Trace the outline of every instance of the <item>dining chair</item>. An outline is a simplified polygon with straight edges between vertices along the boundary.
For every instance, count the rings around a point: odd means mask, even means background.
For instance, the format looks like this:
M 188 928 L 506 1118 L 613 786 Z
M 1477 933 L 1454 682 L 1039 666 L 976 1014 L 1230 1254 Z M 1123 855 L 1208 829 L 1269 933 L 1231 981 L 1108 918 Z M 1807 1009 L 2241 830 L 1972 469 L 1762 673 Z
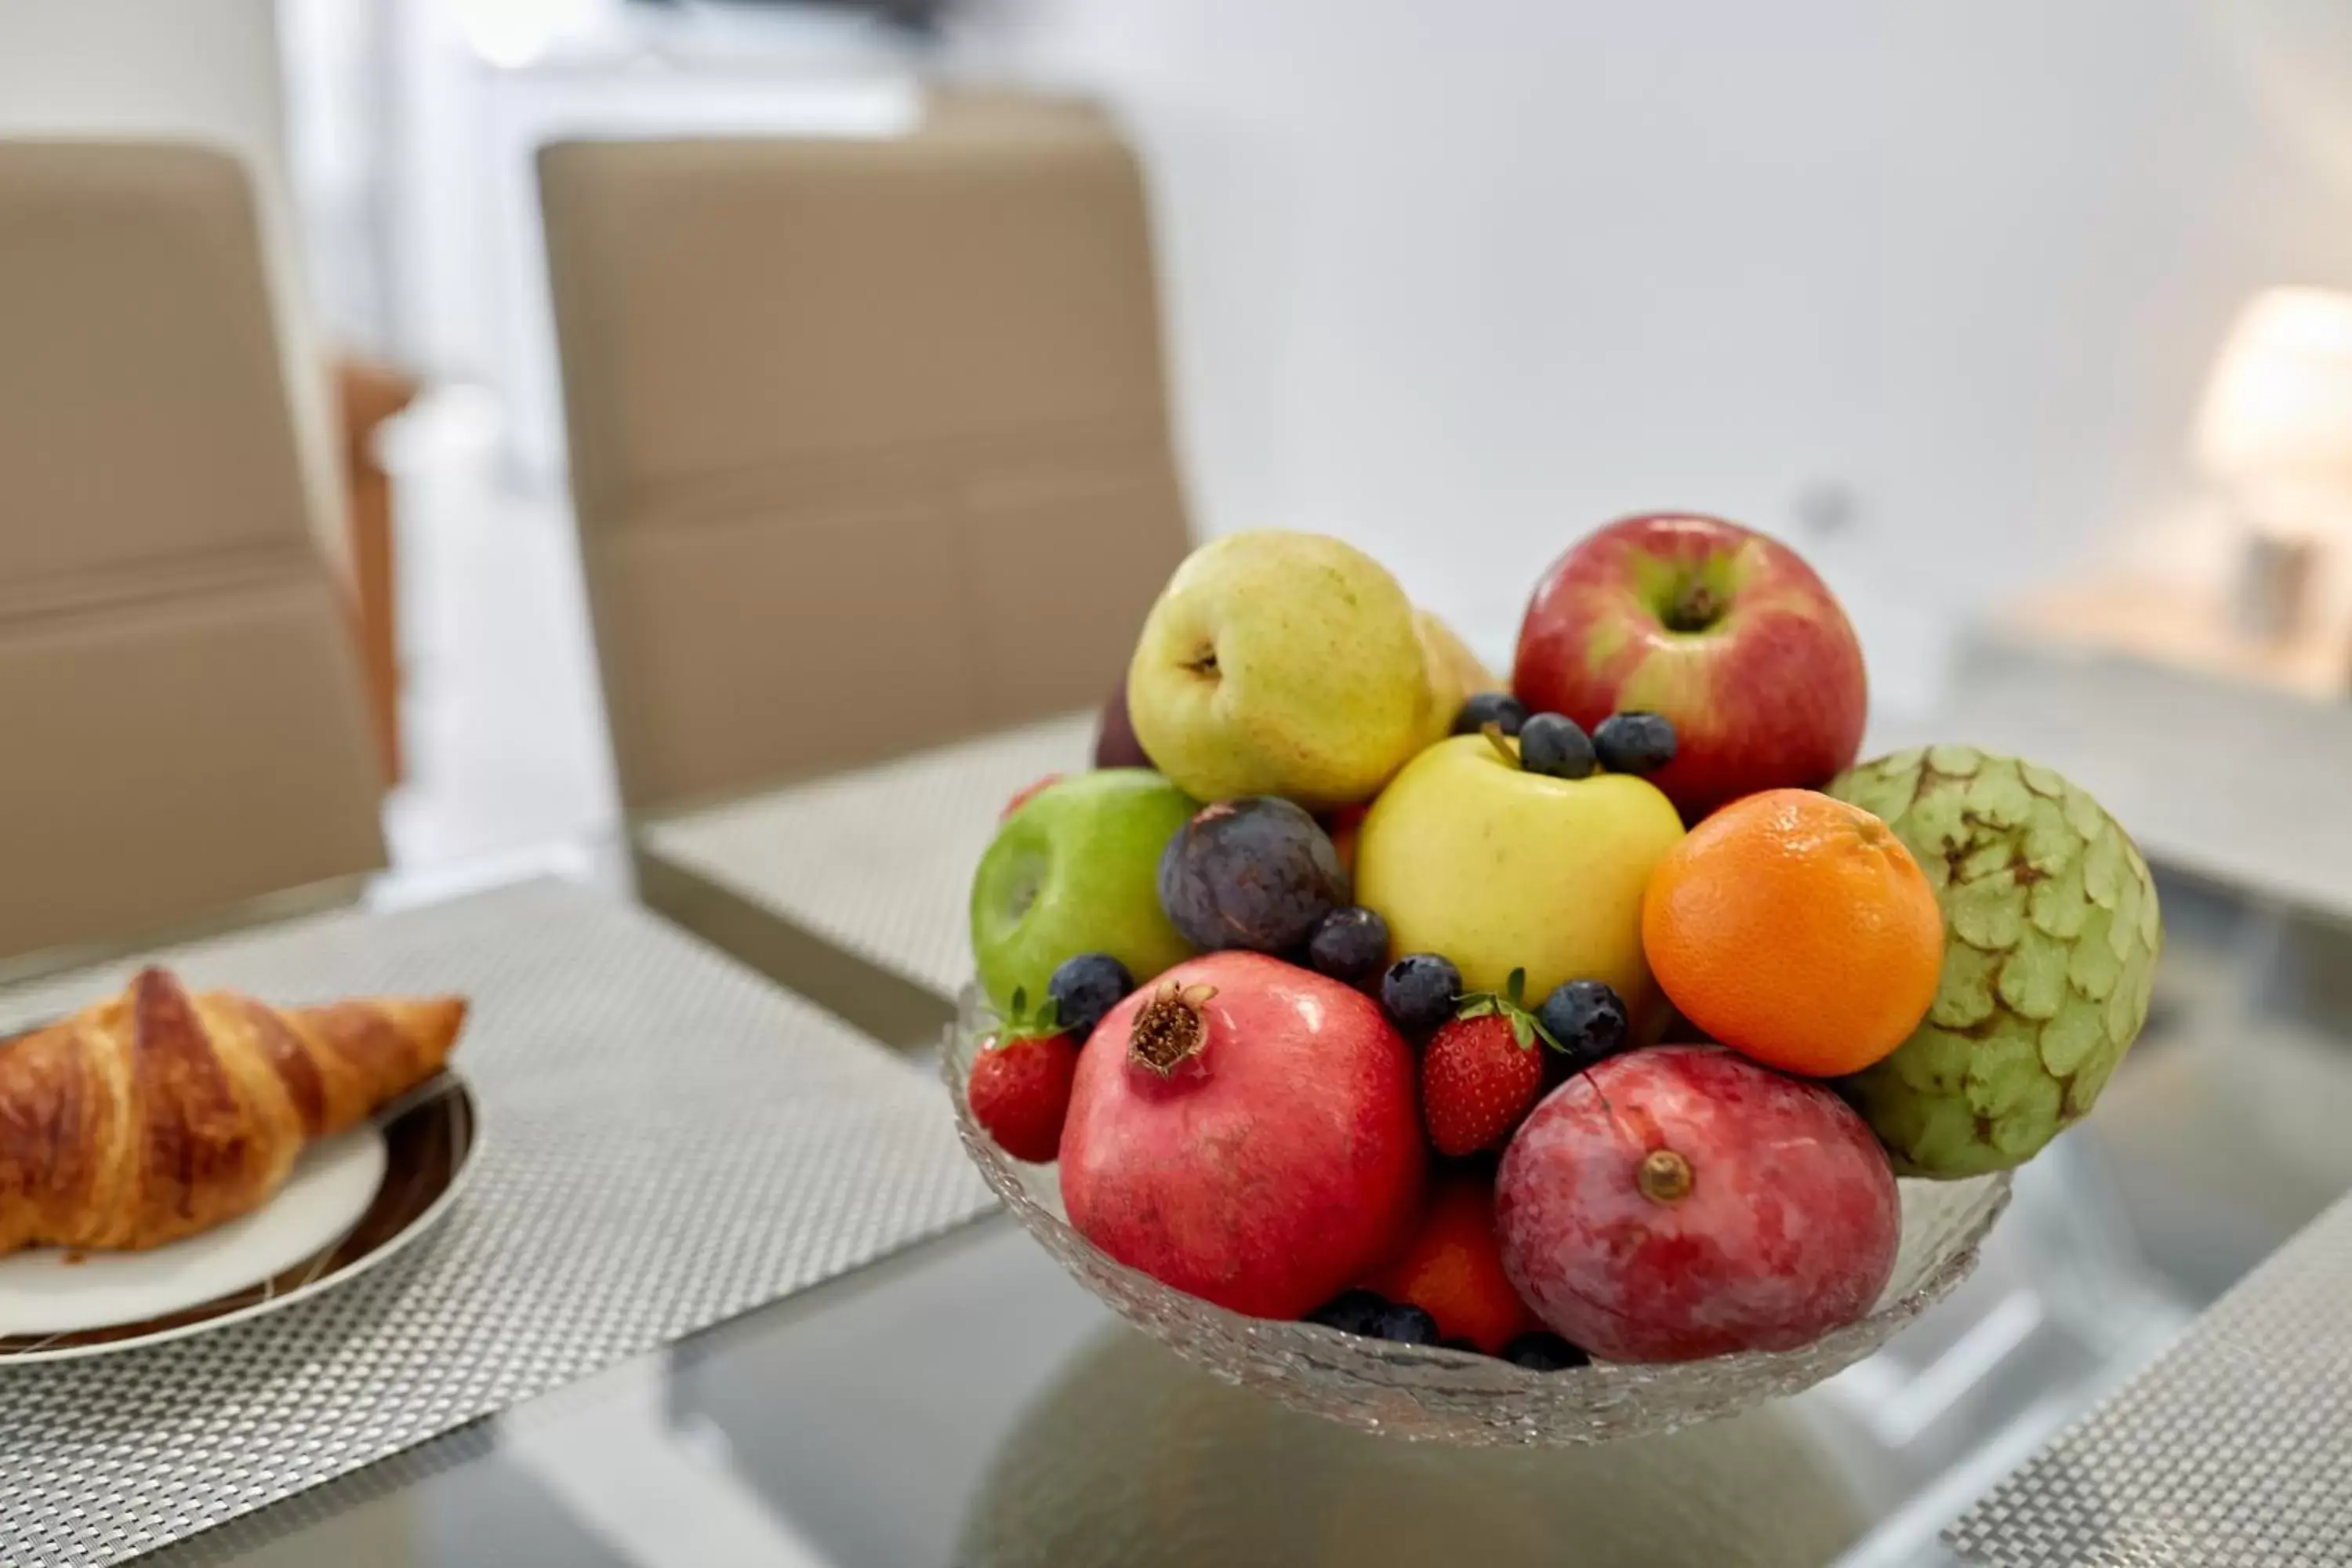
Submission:
M 1146 195 L 1135 156 L 1103 115 L 1080 104 L 967 96 L 937 99 L 917 130 L 895 136 L 556 142 L 538 160 L 583 554 L 623 803 L 632 813 L 713 799 L 1097 702 L 1121 674 L 1146 609 L 1189 542 L 1171 443 Z
M 0 956 L 104 942 L 200 920 L 257 898 L 351 879 L 383 865 L 376 770 L 346 607 L 315 544 L 247 177 L 233 157 L 188 144 L 0 140 Z

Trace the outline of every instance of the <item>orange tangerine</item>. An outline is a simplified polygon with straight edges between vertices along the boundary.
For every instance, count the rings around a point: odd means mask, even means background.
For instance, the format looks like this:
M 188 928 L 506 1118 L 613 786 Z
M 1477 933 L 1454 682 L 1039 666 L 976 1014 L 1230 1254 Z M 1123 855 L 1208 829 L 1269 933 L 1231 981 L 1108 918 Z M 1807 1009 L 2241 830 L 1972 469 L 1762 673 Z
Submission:
M 1891 1053 L 1922 1020 L 1937 992 L 1946 939 L 1937 898 L 1915 858 L 1883 820 L 1865 811 L 1811 790 L 1779 788 L 1738 800 L 1706 818 L 1656 866 L 1645 889 L 1642 919 L 1643 952 L 1655 978 L 1677 1008 L 1711 1038 L 1769 1066 L 1808 1076 L 1831 1077 L 1859 1071 Z

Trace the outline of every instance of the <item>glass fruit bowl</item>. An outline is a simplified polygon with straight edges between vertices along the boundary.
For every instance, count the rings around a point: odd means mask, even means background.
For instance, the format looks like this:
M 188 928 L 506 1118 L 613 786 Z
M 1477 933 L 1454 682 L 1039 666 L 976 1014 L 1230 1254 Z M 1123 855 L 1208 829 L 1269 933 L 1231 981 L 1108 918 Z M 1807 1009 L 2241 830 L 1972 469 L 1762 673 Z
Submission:
M 1021 1224 L 1078 1279 L 1128 1321 L 1227 1382 L 1252 1388 L 1294 1408 L 1360 1428 L 1466 1446 L 1559 1446 L 1594 1443 L 1676 1429 L 1801 1391 L 1872 1353 L 1960 1282 L 1974 1268 L 1980 1243 L 2010 1199 L 2009 1173 L 1949 1182 L 1901 1181 L 1902 1234 L 1893 1278 L 1869 1316 L 1796 1351 L 1746 1352 L 1675 1364 L 1612 1364 L 1540 1373 L 1470 1352 L 1370 1341 L 1317 1325 L 1248 1318 L 1165 1286 L 1099 1251 L 1067 1224 L 1055 1166 L 1020 1163 L 996 1147 L 971 1115 L 965 1085 L 989 1022 L 975 988 L 965 988 L 941 1062 L 963 1143 L 989 1185 Z

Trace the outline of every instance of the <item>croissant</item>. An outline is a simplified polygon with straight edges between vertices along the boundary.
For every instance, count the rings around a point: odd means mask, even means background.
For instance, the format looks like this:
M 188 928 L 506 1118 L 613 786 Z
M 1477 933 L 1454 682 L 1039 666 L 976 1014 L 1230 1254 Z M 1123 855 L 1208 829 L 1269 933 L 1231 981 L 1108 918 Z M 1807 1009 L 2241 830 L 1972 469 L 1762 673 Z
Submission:
M 168 971 L 148 968 L 122 993 L 60 1022 L 0 1042 L 0 1257 L 30 1245 L 91 1249 L 146 1249 L 184 1237 L 257 1208 L 278 1191 L 305 1142 L 343 1131 L 441 1069 L 466 1016 L 462 998 L 352 1000 L 317 1007 L 278 1009 L 236 992 L 187 993 Z

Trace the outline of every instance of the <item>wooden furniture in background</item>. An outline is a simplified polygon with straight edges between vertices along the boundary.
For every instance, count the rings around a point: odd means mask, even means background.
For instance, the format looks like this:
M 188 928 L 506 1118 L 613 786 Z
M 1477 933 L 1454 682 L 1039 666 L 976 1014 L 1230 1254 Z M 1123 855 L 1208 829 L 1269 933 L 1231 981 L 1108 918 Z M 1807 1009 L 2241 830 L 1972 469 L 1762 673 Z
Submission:
M 2267 688 L 2317 700 L 2341 700 L 2352 695 L 2352 630 L 2313 616 L 2289 637 L 2268 641 L 2243 636 L 2235 626 L 2222 589 L 2195 589 L 2169 581 L 2114 579 L 2055 586 L 2015 599 L 1997 610 L 1996 625 L 2003 631 L 2055 647 L 2118 654 L 2219 679 Z
M 2352 780 L 2352 701 L 2344 700 L 2345 643 L 2322 637 L 2280 648 L 2249 647 L 2231 635 L 2221 595 L 2200 595 L 2147 580 L 2058 587 L 2007 605 L 1962 637 L 1947 691 L 1933 712 L 1875 715 L 1865 742 L 1869 754 L 1949 742 L 2032 759 L 2084 787 L 2124 825 L 2151 864 L 2254 897 L 2352 921 L 2352 836 L 2336 829 L 2347 780 Z
M 397 784 L 404 774 L 400 718 L 401 681 L 390 478 L 375 454 L 378 428 L 410 405 L 419 391 L 417 382 L 391 367 L 347 355 L 337 360 L 335 373 L 348 500 L 352 584 L 361 650 L 373 727 L 387 784 Z

